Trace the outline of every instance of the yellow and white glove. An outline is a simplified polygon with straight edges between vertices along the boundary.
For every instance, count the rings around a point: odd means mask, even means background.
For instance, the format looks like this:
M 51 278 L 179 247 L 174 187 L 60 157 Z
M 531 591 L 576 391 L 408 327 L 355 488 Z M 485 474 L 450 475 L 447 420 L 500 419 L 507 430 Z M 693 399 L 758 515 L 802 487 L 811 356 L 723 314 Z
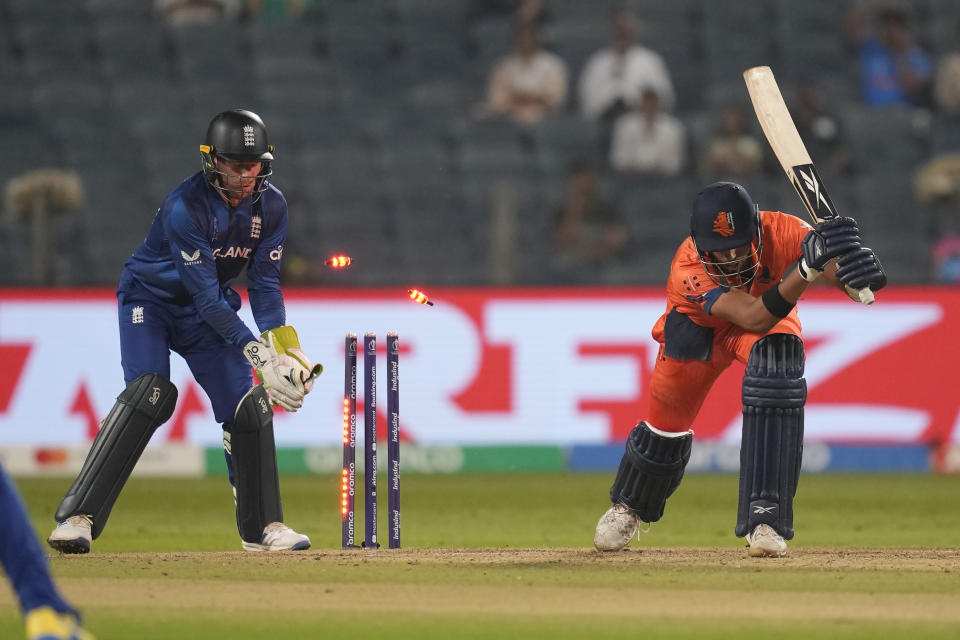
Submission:
M 301 374 L 301 365 L 291 356 L 279 353 L 270 334 L 264 340 L 248 342 L 243 349 L 243 353 L 254 369 L 270 399 L 271 404 L 278 405 L 288 411 L 295 412 L 302 406 L 305 392 Z
M 303 351 L 296 331 L 292 326 L 286 325 L 264 332 L 261 337 L 262 341 L 267 341 L 269 335 L 271 343 L 279 354 L 286 355 L 295 360 L 299 366 L 299 374 L 304 394 L 308 393 L 313 389 L 314 379 L 322 373 L 324 367 L 320 364 L 313 364 Z

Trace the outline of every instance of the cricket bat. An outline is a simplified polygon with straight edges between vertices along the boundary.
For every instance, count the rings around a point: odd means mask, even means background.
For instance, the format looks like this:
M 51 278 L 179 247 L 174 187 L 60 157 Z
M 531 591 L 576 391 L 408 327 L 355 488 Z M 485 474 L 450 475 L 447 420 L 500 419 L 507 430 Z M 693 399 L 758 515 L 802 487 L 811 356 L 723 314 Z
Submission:
M 758 66 L 746 70 L 743 75 L 758 120 L 773 151 L 807 211 L 815 223 L 834 218 L 839 215 L 822 182 L 788 110 L 770 67 Z M 856 292 L 847 287 L 849 293 L 858 297 L 863 304 L 869 305 L 874 302 L 873 292 L 868 286 Z

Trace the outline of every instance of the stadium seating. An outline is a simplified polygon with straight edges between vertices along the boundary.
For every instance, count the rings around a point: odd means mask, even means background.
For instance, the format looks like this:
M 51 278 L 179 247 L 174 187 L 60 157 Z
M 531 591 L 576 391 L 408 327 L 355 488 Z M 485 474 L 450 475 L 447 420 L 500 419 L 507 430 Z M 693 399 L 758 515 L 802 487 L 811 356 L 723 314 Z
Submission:
M 925 127 L 923 115 L 909 109 L 869 110 L 858 103 L 855 61 L 843 49 L 840 27 L 846 4 L 825 0 L 716 3 L 687 0 L 549 0 L 543 44 L 563 58 L 570 69 L 571 104 L 529 130 L 475 117 L 493 63 L 511 49 L 510 19 L 462 0 L 316 0 L 305 15 L 285 21 L 247 21 L 171 28 L 153 14 L 150 0 L 87 0 L 64 3 L 0 0 L 0 135 L 9 153 L 0 154 L 0 174 L 8 177 L 46 165 L 79 170 L 89 191 L 85 205 L 56 232 L 84 236 L 87 249 L 64 253 L 72 263 L 56 272 L 66 283 L 110 285 L 165 193 L 200 166 L 196 151 L 210 117 L 219 110 L 241 106 L 261 112 L 277 148 L 276 181 L 289 196 L 292 223 L 305 252 L 355 246 L 369 267 L 362 279 L 371 285 L 420 278 L 423 282 L 483 284 L 506 277 L 489 263 L 497 253 L 490 217 L 495 206 L 510 205 L 519 253 L 508 277 L 518 284 L 575 281 L 548 268 L 552 219 L 567 169 L 579 159 L 604 167 L 596 130 L 575 110 L 576 79 L 589 54 L 606 44 L 610 14 L 624 5 L 640 17 L 642 42 L 663 54 L 678 92 L 675 112 L 688 126 L 694 155 L 712 130 L 718 105 L 747 98 L 739 73 L 752 64 L 771 64 L 781 78 L 814 73 L 837 105 L 856 161 L 858 179 L 829 180 L 835 201 L 863 222 L 897 280 L 926 281 L 926 264 L 911 258 L 930 251 L 923 229 L 905 238 L 897 219 L 916 206 L 908 183 L 916 167 L 936 154 L 960 149 L 960 130 L 955 121 L 935 116 Z M 616 190 L 635 240 L 630 259 L 594 273 L 576 275 L 578 283 L 661 283 L 667 259 L 684 232 L 686 210 L 699 184 L 692 169 L 676 180 L 623 184 Z M 921 41 L 938 53 L 955 45 L 954 25 L 960 13 L 954 0 L 923 0 L 914 6 Z M 6 284 L 25 284 L 23 227 L 0 215 Z M 779 175 L 763 175 L 748 184 L 763 206 L 797 211 L 795 196 Z M 107 240 L 97 231 L 107 226 L 117 231 Z

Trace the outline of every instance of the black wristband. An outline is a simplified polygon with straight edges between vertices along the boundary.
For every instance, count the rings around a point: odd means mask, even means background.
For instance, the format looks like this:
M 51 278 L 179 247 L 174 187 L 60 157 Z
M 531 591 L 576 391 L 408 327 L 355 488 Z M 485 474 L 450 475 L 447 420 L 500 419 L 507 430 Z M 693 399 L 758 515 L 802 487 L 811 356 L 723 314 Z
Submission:
M 779 318 L 785 318 L 795 306 L 796 303 L 792 303 L 787 300 L 779 293 L 779 284 L 764 292 L 761 297 L 763 303 L 768 312 L 772 315 Z

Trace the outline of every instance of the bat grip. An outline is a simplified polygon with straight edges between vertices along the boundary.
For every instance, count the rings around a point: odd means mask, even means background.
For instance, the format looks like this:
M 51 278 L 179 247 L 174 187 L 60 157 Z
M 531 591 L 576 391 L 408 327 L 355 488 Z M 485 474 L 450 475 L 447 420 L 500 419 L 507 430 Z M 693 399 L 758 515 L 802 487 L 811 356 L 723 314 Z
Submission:
M 849 296 L 854 299 L 858 299 L 863 304 L 868 306 L 873 304 L 875 300 L 873 292 L 869 287 L 865 287 L 859 290 L 854 289 L 847 285 L 844 285 Z

